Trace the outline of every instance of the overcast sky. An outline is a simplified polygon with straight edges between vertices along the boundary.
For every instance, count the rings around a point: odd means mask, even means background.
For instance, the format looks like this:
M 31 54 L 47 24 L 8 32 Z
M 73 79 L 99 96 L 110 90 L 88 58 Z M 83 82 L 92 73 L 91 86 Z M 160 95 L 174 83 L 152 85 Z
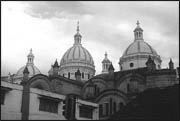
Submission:
M 35 56 L 34 64 L 38 67 L 43 74 L 47 74 L 52 64 L 57 58 L 59 62 L 66 51 L 73 45 L 74 41 L 73 37 L 76 32 L 77 21 L 80 21 L 80 32 L 82 36 L 82 44 L 91 54 L 95 63 L 96 74 L 100 74 L 102 69 L 101 63 L 104 57 L 105 50 L 108 54 L 108 57 L 112 62 L 115 68 L 115 71 L 119 71 L 119 67 L 118 62 L 123 53 L 130 43 L 134 42 L 134 35 L 133 30 L 135 29 L 137 20 L 139 20 L 141 28 L 144 30 L 144 40 L 154 48 L 161 57 L 162 61 L 162 68 L 167 68 L 170 57 L 172 59 L 176 68 L 179 64 L 179 2 L 177 1 L 170 2 L 166 1 L 159 2 L 155 1 L 153 2 L 133 1 L 135 2 L 115 1 L 112 2 L 108 1 L 90 1 L 86 2 L 78 1 L 59 1 L 30 1 L 26 2 L 10 1 L 2 1 L 1 6 L 1 75 L 6 75 L 9 73 L 17 73 L 18 69 L 25 65 L 27 61 L 27 56 L 31 48 L 33 49 L 33 53 Z

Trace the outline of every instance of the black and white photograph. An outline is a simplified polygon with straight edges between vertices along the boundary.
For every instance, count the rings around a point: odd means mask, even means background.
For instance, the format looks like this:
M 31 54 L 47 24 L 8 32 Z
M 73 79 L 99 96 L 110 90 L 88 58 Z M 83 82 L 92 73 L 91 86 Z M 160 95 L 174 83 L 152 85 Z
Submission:
M 121 121 L 126 120 L 180 120 L 179 115 L 179 1 L 1 1 L 1 120 L 117 120 Z

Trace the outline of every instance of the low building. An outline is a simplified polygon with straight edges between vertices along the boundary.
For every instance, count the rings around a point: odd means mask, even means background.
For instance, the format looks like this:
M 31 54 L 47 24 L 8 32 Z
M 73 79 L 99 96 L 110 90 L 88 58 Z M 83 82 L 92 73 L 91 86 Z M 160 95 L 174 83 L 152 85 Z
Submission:
M 63 99 L 64 101 L 66 96 L 48 91 L 35 88 L 30 88 L 29 99 L 29 105 L 30 106 L 26 107 L 26 112 L 28 109 L 28 119 L 31 120 L 66 120 L 66 119 L 62 113 L 63 111 Z M 23 103 L 22 101 L 24 97 L 23 96 L 23 86 L 18 84 L 8 83 L 10 82 L 1 81 L 1 120 L 21 120 L 23 116 L 23 114 L 26 115 L 23 111 Z M 98 104 L 82 100 L 83 99 L 76 99 L 75 118 L 78 120 L 82 120 L 80 119 L 87 120 L 97 120 L 98 118 Z M 26 106 L 28 105 L 26 102 Z M 91 110 L 86 110 L 89 109 Z

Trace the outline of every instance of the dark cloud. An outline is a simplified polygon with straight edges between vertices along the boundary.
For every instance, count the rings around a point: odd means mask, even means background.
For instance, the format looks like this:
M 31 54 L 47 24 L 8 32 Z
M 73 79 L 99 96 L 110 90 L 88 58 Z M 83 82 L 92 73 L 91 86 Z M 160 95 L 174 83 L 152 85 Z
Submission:
M 78 15 L 86 14 L 87 12 L 82 3 L 77 1 L 50 1 L 38 1 L 34 2 L 30 1 L 32 2 L 28 2 L 28 6 L 29 5 L 25 11 L 25 12 L 33 17 L 35 17 L 45 19 L 49 19 L 53 17 L 62 18 L 71 18 L 71 19 L 75 16 L 80 16 Z

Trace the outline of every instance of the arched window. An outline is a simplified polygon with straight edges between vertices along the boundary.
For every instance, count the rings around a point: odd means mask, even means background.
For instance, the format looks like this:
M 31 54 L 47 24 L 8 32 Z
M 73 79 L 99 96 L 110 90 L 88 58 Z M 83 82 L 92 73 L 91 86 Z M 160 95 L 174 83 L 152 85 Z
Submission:
M 123 70 L 123 68 L 124 67 L 120 66 L 121 70 Z
M 113 110 L 115 114 L 116 111 L 116 102 L 113 102 Z
M 70 72 L 68 72 L 68 78 L 70 78 Z
M 108 116 L 109 112 L 108 114 L 109 110 L 109 103 L 105 103 L 105 109 L 106 107 L 105 111 L 105 115 Z
M 96 92 L 97 88 L 97 85 L 94 85 L 94 89 L 95 89 L 94 93 L 95 97 L 97 94 L 97 90 Z
M 96 84 L 95 86 L 95 95 L 98 95 L 100 91 L 100 89 Z
M 97 94 L 99 94 L 100 90 L 99 86 L 98 88 L 97 86 Z
M 84 78 L 84 72 L 82 72 L 82 78 Z
M 127 94 L 130 90 L 130 84 L 128 82 L 127 87 Z
M 99 106 L 99 117 L 102 117 L 103 115 L 103 105 L 101 103 Z
M 88 74 L 88 80 L 90 78 L 90 74 Z
M 112 114 L 113 108 L 113 104 L 112 99 L 111 97 L 109 103 L 110 101 L 110 116 Z
M 138 37 L 138 33 L 136 31 L 136 40 Z

